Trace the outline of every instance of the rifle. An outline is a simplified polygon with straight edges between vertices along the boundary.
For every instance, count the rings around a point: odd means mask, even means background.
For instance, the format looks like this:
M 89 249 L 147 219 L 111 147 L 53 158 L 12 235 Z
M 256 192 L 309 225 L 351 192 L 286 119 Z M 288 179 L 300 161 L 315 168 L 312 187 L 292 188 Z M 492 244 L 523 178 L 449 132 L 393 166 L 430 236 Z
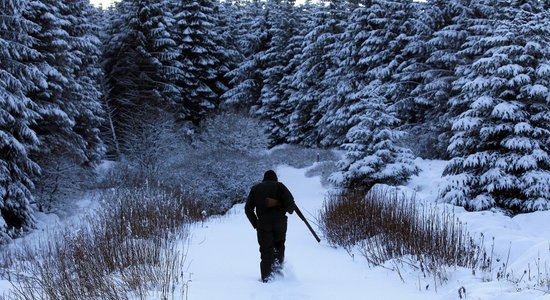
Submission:
M 294 207 L 294 211 L 295 209 L 296 213 L 302 220 L 306 225 L 316 240 L 320 243 L 321 240 L 315 232 L 301 211 L 295 203 Z M 266 207 L 271 208 L 271 207 L 280 206 L 282 203 L 278 200 L 273 198 L 267 197 L 266 200 Z
M 317 241 L 318 242 L 320 243 L 321 240 L 315 232 L 297 205 L 295 205 L 294 209 L 298 215 L 306 225 Z

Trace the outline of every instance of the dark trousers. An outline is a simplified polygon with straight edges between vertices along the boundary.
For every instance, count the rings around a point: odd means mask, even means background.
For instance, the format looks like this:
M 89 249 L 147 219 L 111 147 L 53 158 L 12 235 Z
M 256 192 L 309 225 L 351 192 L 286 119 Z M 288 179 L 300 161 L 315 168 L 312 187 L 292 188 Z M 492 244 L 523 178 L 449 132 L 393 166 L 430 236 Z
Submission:
M 287 217 L 283 215 L 282 217 L 269 217 L 263 220 L 259 220 L 257 231 L 258 242 L 260 247 L 261 258 L 260 267 L 262 280 L 265 281 L 269 278 L 272 273 L 274 268 L 281 266 L 284 260 L 285 243 L 287 227 Z

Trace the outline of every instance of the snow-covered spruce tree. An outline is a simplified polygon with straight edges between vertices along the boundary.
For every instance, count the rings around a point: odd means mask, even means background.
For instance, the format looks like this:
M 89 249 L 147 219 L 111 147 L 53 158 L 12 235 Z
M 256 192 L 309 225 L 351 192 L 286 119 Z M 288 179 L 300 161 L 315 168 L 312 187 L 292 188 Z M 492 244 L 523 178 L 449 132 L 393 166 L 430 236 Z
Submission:
M 212 110 L 219 105 L 219 97 L 227 88 L 220 79 L 220 73 L 225 71 L 224 64 L 220 59 L 224 59 L 227 55 L 222 48 L 221 41 L 217 38 L 217 34 L 214 28 L 219 22 L 215 7 L 218 3 L 211 0 L 186 0 L 177 2 L 174 8 L 175 25 L 172 31 L 178 45 L 180 66 L 183 71 L 182 76 L 177 80 L 177 84 L 181 91 L 181 98 L 177 108 L 180 119 L 192 121 L 197 124 Z
M 230 1 L 224 1 L 215 6 L 215 15 L 218 16 L 218 22 L 214 28 L 218 41 L 216 41 L 220 50 L 219 53 L 224 56 L 218 58 L 221 64 L 217 71 L 218 75 L 218 80 L 223 84 L 224 90 L 216 91 L 219 96 L 230 87 L 230 79 L 226 76 L 229 71 L 235 69 L 240 62 L 244 60 L 244 57 L 240 50 L 240 47 L 236 38 L 235 38 L 238 34 L 236 25 L 242 13 L 238 4 Z
M 70 36 L 69 43 L 70 49 L 76 59 L 73 73 L 75 82 L 72 88 L 70 97 L 76 104 L 76 113 L 74 117 L 76 123 L 73 129 L 82 139 L 79 147 L 83 152 L 83 159 L 79 162 L 92 167 L 101 159 L 104 152 L 104 144 L 100 137 L 99 129 L 103 120 L 104 112 L 100 101 L 101 95 L 99 83 L 103 75 L 101 67 L 99 64 L 101 56 L 101 42 L 98 37 L 100 28 L 99 25 L 94 23 L 95 14 L 95 10 L 87 0 L 70 0 L 65 2 L 70 13 L 69 17 L 70 25 L 67 31 Z
M 99 43 L 86 16 L 88 10 L 91 10 L 91 5 L 83 1 L 30 1 L 25 12 L 26 17 L 39 25 L 40 29 L 32 34 L 36 42 L 33 46 L 40 55 L 34 62 L 46 77 L 47 85 L 30 91 L 28 95 L 36 105 L 39 118 L 33 128 L 41 141 L 40 149 L 31 153 L 33 158 L 42 168 L 41 176 L 35 179 L 36 188 L 35 193 L 38 208 L 43 209 L 44 198 L 51 202 L 57 193 L 68 192 L 67 188 L 72 189 L 77 188 L 76 174 L 82 171 L 82 166 L 92 166 L 98 162 L 102 154 L 102 144 L 99 134 L 102 110 L 98 100 L 100 95 L 97 89 L 97 81 L 101 74 L 98 70 Z M 71 183 L 64 185 L 70 179 Z
M 31 204 L 33 198 L 31 192 L 33 186 L 32 179 L 39 171 L 39 167 L 29 156 L 29 152 L 38 148 L 39 141 L 31 126 L 39 116 L 32 108 L 36 105 L 24 95 L 38 85 L 44 85 L 44 77 L 34 65 L 24 63 L 37 57 L 38 53 L 31 48 L 33 42 L 30 34 L 39 29 L 36 25 L 22 17 L 23 1 L 5 0 L 0 0 L 0 166 L 0 244 L 12 237 L 17 236 L 20 230 L 28 229 L 34 224 L 33 210 Z
M 263 85 L 260 96 L 261 106 L 257 113 L 261 117 L 267 121 L 266 124 L 270 137 L 270 141 L 271 145 L 277 145 L 285 142 L 288 135 L 288 118 L 293 108 L 288 101 L 288 95 L 286 94 L 289 82 L 284 81 L 285 76 L 290 76 L 294 70 L 294 66 L 291 63 L 292 58 L 298 53 L 302 38 L 301 24 L 301 20 L 298 9 L 294 4 L 294 0 L 274 1 L 267 1 L 267 8 L 270 13 L 268 21 L 271 24 L 268 33 L 271 37 L 268 48 L 259 58 L 266 67 L 263 73 Z
M 319 108 L 325 112 L 319 122 L 318 126 L 323 137 L 322 144 L 327 145 L 339 145 L 343 143 L 348 129 L 356 124 L 350 123 L 351 115 L 350 107 L 359 100 L 357 94 L 360 90 L 365 95 L 370 95 L 369 90 L 376 89 L 378 94 L 391 100 L 394 88 L 390 84 L 397 65 L 394 58 L 399 58 L 406 41 L 400 38 L 404 32 L 410 32 L 407 26 L 412 8 L 408 0 L 390 1 L 382 1 L 374 0 L 365 3 L 354 10 L 348 25 L 340 39 L 340 46 L 338 50 L 339 65 L 335 72 L 327 75 L 337 87 L 335 94 L 331 97 L 322 101 Z M 375 80 L 379 80 L 374 87 L 368 86 Z M 390 104 L 389 108 L 393 108 Z
M 177 79 L 184 77 L 176 42 L 171 35 L 170 31 L 175 21 L 165 1 L 139 0 L 125 0 L 117 3 L 115 7 L 109 13 L 110 23 L 107 29 L 108 38 L 105 42 L 102 62 L 105 75 L 104 85 L 105 93 L 105 106 L 108 107 L 114 130 L 114 135 L 118 140 L 115 144 L 120 145 L 121 152 L 132 145 L 125 142 L 125 136 L 138 133 L 143 124 L 146 128 L 158 114 L 174 112 L 177 102 L 181 102 L 181 90 L 177 84 Z
M 341 171 L 333 176 L 334 182 L 347 186 L 362 186 L 368 188 L 377 183 L 400 184 L 419 171 L 413 161 L 414 156 L 410 150 L 396 145 L 404 133 L 395 129 L 400 122 L 396 115 L 395 104 L 397 99 L 392 93 L 396 92 L 392 80 L 399 63 L 398 59 L 407 43 L 407 37 L 403 33 L 410 32 L 410 1 L 372 1 L 369 6 L 360 6 L 355 10 L 349 25 L 343 36 L 344 44 L 340 51 L 341 61 L 338 73 L 342 86 L 339 91 L 342 100 L 328 110 L 326 115 L 333 114 L 332 126 L 340 124 L 344 127 L 345 137 L 342 146 L 346 151 L 346 157 L 338 164 Z
M 281 104 L 284 108 L 279 110 L 279 114 L 284 116 L 280 118 L 275 117 L 275 121 L 271 123 L 276 125 L 279 120 L 284 120 L 284 123 L 280 123 L 277 130 L 271 134 L 272 145 L 274 140 L 279 140 L 279 143 L 291 142 L 292 137 L 295 133 L 290 125 L 290 117 L 297 109 L 296 104 L 290 100 L 295 92 L 297 91 L 294 76 L 298 68 L 302 61 L 299 56 L 302 51 L 304 43 L 304 37 L 312 30 L 311 23 L 314 13 L 319 6 L 311 4 L 311 0 L 305 3 L 297 6 L 295 4 L 291 7 L 292 12 L 289 14 L 293 16 L 296 27 L 293 34 L 286 45 L 284 52 L 284 56 L 289 58 L 288 62 L 282 70 L 284 74 L 278 84 L 278 89 L 280 90 L 282 99 Z
M 100 20 L 101 32 L 99 36 L 103 46 L 102 51 L 101 64 L 103 72 L 103 77 L 101 82 L 102 102 L 105 112 L 106 121 L 105 122 L 104 139 L 107 149 L 107 156 L 117 159 L 122 156 L 122 147 L 124 143 L 124 134 L 130 130 L 124 124 L 131 117 L 132 99 L 134 96 L 133 79 L 138 72 L 136 65 L 127 59 L 130 54 L 130 48 L 125 43 L 126 35 L 129 31 L 126 20 L 122 18 L 122 14 L 125 9 L 123 5 L 127 2 L 118 2 L 107 10 L 103 11 Z
M 344 1 L 331 1 L 318 6 L 306 28 L 311 28 L 305 36 L 301 46 L 302 51 L 293 58 L 297 66 L 290 78 L 290 87 L 289 104 L 294 108 L 289 117 L 288 131 L 289 131 L 288 141 L 292 143 L 300 143 L 307 146 L 319 145 L 321 137 L 317 125 L 323 113 L 320 109 L 320 102 L 331 95 L 335 85 L 324 82 L 325 78 L 329 80 L 328 75 L 338 67 L 335 50 L 338 41 L 338 37 L 345 29 L 349 11 L 349 3 Z
M 352 12 L 343 33 L 335 34 L 334 46 L 330 46 L 330 52 L 337 65 L 336 69 L 327 71 L 322 82 L 327 89 L 318 105 L 317 110 L 322 113 L 320 118 L 316 126 L 321 138 L 320 145 L 327 146 L 338 146 L 343 144 L 345 140 L 347 131 L 351 127 L 349 123 L 351 116 L 349 108 L 356 100 L 348 97 L 353 91 L 358 90 L 358 85 L 367 81 L 364 76 L 364 72 L 359 65 L 359 61 L 364 54 L 359 53 L 358 45 L 360 45 L 366 41 L 366 32 L 372 31 L 372 24 L 370 24 L 368 18 L 373 6 L 372 1 L 364 2 L 364 6 L 350 6 Z
M 269 13 L 264 7 L 264 3 L 259 1 L 254 1 L 242 7 L 246 12 L 237 25 L 237 36 L 233 37 L 238 41 L 244 60 L 233 69 L 228 72 L 227 76 L 230 80 L 230 89 L 221 96 L 225 105 L 231 106 L 246 110 L 253 114 L 257 112 L 260 106 L 260 96 L 263 85 L 263 71 L 266 67 L 264 62 L 259 59 L 267 49 L 270 38 L 268 31 L 269 25 L 267 21 Z
M 332 174 L 330 180 L 339 185 L 349 187 L 356 187 L 370 189 L 374 184 L 381 183 L 396 185 L 403 184 L 413 175 L 418 174 L 419 169 L 413 162 L 414 156 L 409 149 L 398 146 L 397 142 L 404 133 L 395 129 L 399 121 L 388 109 L 385 98 L 377 95 L 377 89 L 370 91 L 371 95 L 358 95 L 360 100 L 353 104 L 350 108 L 353 126 L 349 129 L 346 135 L 347 142 L 341 146 L 346 150 L 345 157 L 337 163 L 340 171 Z
M 398 112 L 400 103 L 409 93 L 410 87 L 416 85 L 402 78 L 403 73 L 398 73 L 398 68 L 403 65 L 416 65 L 413 60 L 417 57 L 414 45 L 412 49 L 406 48 L 417 38 L 413 30 L 413 18 L 416 6 L 409 0 L 393 0 L 391 1 L 374 1 L 368 16 L 366 16 L 371 29 L 365 33 L 365 41 L 357 46 L 357 53 L 361 56 L 356 66 L 362 74 L 357 85 L 358 89 L 351 91 L 350 96 L 355 98 L 354 93 L 360 90 L 364 90 L 363 95 L 380 95 L 386 98 L 389 109 Z
M 410 141 L 416 145 L 417 150 L 422 157 L 446 158 L 450 127 L 448 108 L 448 100 L 458 93 L 452 88 L 452 84 L 456 79 L 455 70 L 461 59 L 458 54 L 468 35 L 466 31 L 466 20 L 470 19 L 471 10 L 467 6 L 467 1 L 460 0 L 452 1 L 433 0 L 421 5 L 425 6 L 417 18 L 421 23 L 415 27 L 421 30 L 421 35 L 418 40 L 419 48 L 423 50 L 423 62 L 415 72 L 418 83 L 410 93 L 410 99 L 408 107 L 404 112 L 408 111 L 407 130 L 415 138 Z
M 267 26 L 265 17 L 264 2 L 258 1 L 236 0 L 231 7 L 232 12 L 232 24 L 231 24 L 233 32 L 231 36 L 234 40 L 237 49 L 242 56 L 243 59 L 248 58 L 265 48 L 265 38 Z M 228 1 L 222 2 L 227 6 Z
M 479 210 L 497 206 L 515 212 L 525 212 L 550 208 L 550 89 L 550 31 L 543 21 L 548 20 L 548 12 L 536 14 L 530 13 L 519 13 L 510 20 L 499 20 L 489 34 L 470 45 L 466 52 L 483 54 L 471 64 L 458 69 L 461 78 L 456 83 L 462 93 L 451 101 L 453 105 L 467 107 L 453 122 L 453 135 L 449 149 L 452 157 L 443 174 L 448 176 L 448 183 L 441 195 L 444 200 L 474 210 Z
M 136 14 L 135 18 L 131 18 L 129 25 L 134 31 L 130 36 L 137 35 L 135 37 L 141 40 L 141 44 L 137 48 L 140 57 L 146 62 L 142 67 L 143 76 L 146 76 L 146 83 L 151 90 L 155 97 L 160 97 L 160 105 L 170 105 L 182 98 L 180 87 L 175 83 L 184 76 L 178 51 L 176 39 L 171 31 L 176 21 L 173 17 L 165 1 L 141 0 L 136 2 Z
M 70 25 L 65 4 L 61 2 L 52 0 L 38 1 L 29 1 L 24 14 L 27 19 L 40 26 L 40 29 L 31 34 L 35 41 L 33 48 L 40 54 L 33 62 L 46 77 L 45 85 L 40 86 L 28 92 L 28 96 L 37 104 L 36 109 L 40 117 L 33 126 L 42 143 L 39 153 L 33 153 L 38 160 L 45 159 L 49 156 L 54 157 L 62 153 L 78 154 L 75 143 L 79 138 L 72 129 L 75 124 L 74 115 L 77 113 L 75 103 L 67 91 L 73 89 L 73 69 L 77 58 L 71 53 L 69 43 L 70 37 L 66 30 Z

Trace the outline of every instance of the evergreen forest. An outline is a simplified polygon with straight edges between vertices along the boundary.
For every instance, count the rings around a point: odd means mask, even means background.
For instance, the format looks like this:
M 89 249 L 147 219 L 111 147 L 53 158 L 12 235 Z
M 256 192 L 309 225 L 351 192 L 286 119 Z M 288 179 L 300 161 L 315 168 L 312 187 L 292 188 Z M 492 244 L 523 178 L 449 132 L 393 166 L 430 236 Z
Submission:
M 107 8 L 96 8 L 86 0 L 0 0 L 0 243 L 33 228 L 35 211 L 50 211 L 59 194 L 89 181 L 102 161 L 135 161 L 148 170 L 142 178 L 149 182 L 161 180 L 162 167 L 148 160 L 147 151 L 156 153 L 170 147 L 172 152 L 209 147 L 229 148 L 246 139 L 241 148 L 269 148 L 286 143 L 312 148 L 341 150 L 342 156 L 329 180 L 337 186 L 368 189 L 377 183 L 400 185 L 419 172 L 415 158 L 448 160 L 443 176 L 448 179 L 439 196 L 441 200 L 473 210 L 501 208 L 513 214 L 550 209 L 550 2 L 546 0 L 428 0 L 422 3 L 409 0 L 338 0 L 298 3 L 291 0 L 122 0 Z M 253 127 L 265 134 L 265 141 L 257 134 L 230 136 L 241 128 Z M 185 171 L 202 179 L 200 167 L 196 166 Z M 217 133 L 221 142 L 213 146 L 206 141 Z M 189 141 L 189 148 L 178 148 L 175 139 Z M 173 135 L 154 135 L 169 130 Z M 227 115 L 243 116 L 240 120 Z

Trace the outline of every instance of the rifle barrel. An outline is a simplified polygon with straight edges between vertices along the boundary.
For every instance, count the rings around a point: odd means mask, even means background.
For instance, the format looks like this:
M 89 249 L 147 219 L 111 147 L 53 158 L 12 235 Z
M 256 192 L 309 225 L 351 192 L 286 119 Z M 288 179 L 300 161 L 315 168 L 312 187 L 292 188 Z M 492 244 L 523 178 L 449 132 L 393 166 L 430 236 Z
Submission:
M 295 210 L 297 214 L 303 221 L 305 223 L 309 230 L 313 235 L 316 240 L 320 243 L 321 240 L 315 232 L 297 205 L 295 205 Z

